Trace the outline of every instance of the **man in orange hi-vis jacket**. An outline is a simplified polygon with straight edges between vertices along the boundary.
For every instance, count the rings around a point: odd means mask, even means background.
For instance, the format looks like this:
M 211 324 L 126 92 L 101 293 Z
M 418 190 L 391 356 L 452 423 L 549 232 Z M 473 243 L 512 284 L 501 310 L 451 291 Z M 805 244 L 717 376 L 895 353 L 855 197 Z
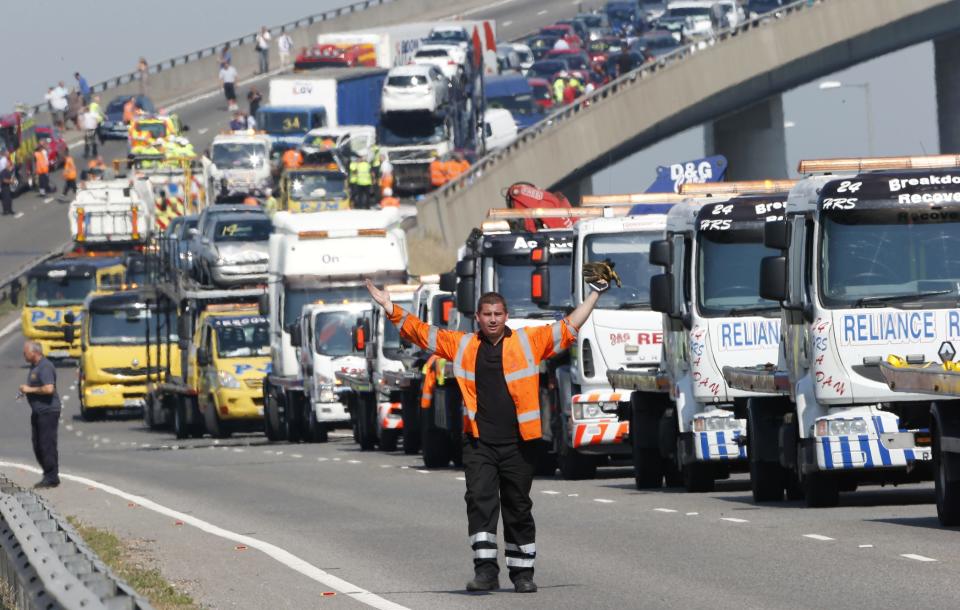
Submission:
M 602 292 L 610 286 L 605 280 L 590 285 L 595 290 L 565 318 L 550 325 L 512 330 L 507 327 L 508 313 L 505 299 L 498 293 L 485 293 L 478 301 L 475 317 L 479 331 L 473 333 L 445 330 L 425 323 L 391 302 L 389 294 L 378 289 L 368 279 L 366 288 L 398 328 L 402 337 L 437 355 L 454 363 L 454 375 L 461 391 L 466 410 L 463 460 L 465 471 L 468 532 L 474 559 L 474 578 L 466 584 L 467 591 L 489 591 L 499 587 L 499 571 L 496 533 L 500 511 L 503 515 L 506 563 L 515 591 L 523 593 L 537 592 L 533 577 L 536 553 L 535 532 L 530 495 L 536 456 L 536 440 L 542 438 L 539 397 L 539 362 L 567 350 L 575 341 L 578 330 L 586 321 Z

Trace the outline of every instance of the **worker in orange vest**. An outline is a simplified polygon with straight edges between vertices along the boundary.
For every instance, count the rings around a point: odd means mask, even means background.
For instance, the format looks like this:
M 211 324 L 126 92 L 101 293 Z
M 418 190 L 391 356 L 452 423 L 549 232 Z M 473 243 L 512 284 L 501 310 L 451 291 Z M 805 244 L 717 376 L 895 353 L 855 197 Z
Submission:
M 297 148 L 291 148 L 284 152 L 281 159 L 283 167 L 286 169 L 293 169 L 301 167 L 305 161 L 302 154 Z
M 134 119 L 135 112 L 136 108 L 136 102 L 134 97 L 130 97 L 124 104 L 123 109 L 123 113 L 122 117 L 125 124 L 129 125 Z
M 245 205 L 251 205 L 253 206 L 260 205 L 260 203 L 257 198 L 249 195 L 244 198 L 243 203 Z
M 63 170 L 63 176 L 65 184 L 62 194 L 65 198 L 70 190 L 76 195 L 77 187 L 76 181 L 77 179 L 77 168 L 74 159 L 68 152 L 65 158 Z
M 530 492 L 542 435 L 540 405 L 540 362 L 566 350 L 576 342 L 578 330 L 586 321 L 609 282 L 603 279 L 591 283 L 592 293 L 566 317 L 549 325 L 509 329 L 507 305 L 502 295 L 492 292 L 483 293 L 476 306 L 476 332 L 453 331 L 429 325 L 392 302 L 388 293 L 379 289 L 368 278 L 366 285 L 372 299 L 380 305 L 403 338 L 440 357 L 454 361 L 454 373 L 468 417 L 463 447 L 469 539 L 473 550 L 474 578 L 466 585 L 467 591 L 490 591 L 498 588 L 497 531 L 499 515 L 503 514 L 506 564 L 516 592 L 532 593 L 538 590 L 533 578 L 536 553 L 535 530 Z
M 380 206 L 382 208 L 395 207 L 399 207 L 400 201 L 398 198 L 394 197 L 392 188 L 387 188 L 383 190 L 383 198 L 381 199 Z
M 102 178 L 106 170 L 106 166 L 101 156 L 88 160 L 87 168 L 84 173 L 84 180 L 97 180 Z
M 38 179 L 38 187 L 40 195 L 46 195 L 52 193 L 51 185 L 49 181 L 49 160 L 47 152 L 42 144 L 39 144 L 34 153 L 34 171 Z
M 445 184 L 447 180 L 445 165 L 445 162 L 440 160 L 440 158 L 434 158 L 431 162 L 429 168 L 430 177 L 432 186 L 438 188 Z

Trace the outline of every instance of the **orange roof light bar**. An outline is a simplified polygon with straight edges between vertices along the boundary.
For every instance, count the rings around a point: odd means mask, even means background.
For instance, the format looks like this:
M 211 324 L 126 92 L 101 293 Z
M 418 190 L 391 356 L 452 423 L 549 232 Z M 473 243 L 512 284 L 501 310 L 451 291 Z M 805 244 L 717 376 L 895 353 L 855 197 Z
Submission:
M 631 194 L 597 195 L 588 195 L 581 198 L 581 205 L 585 207 L 628 206 L 639 204 L 658 204 L 675 203 L 683 201 L 686 198 L 676 193 L 633 193 Z
M 684 195 L 754 194 L 788 192 L 797 182 L 793 180 L 758 180 L 756 181 L 740 181 L 705 183 L 692 183 L 682 184 L 680 192 Z
M 801 174 L 824 173 L 842 171 L 858 171 L 925 169 L 960 168 L 960 155 L 932 155 L 930 156 L 915 156 L 856 158 L 844 158 L 803 160 L 799 162 L 798 170 Z

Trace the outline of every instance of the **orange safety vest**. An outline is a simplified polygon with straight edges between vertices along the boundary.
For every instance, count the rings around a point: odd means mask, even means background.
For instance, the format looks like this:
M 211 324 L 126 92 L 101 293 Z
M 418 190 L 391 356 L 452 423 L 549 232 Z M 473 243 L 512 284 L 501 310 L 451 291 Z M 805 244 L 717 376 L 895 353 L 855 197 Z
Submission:
M 442 186 L 447 180 L 444 164 L 445 163 L 436 159 L 430 163 L 429 168 L 431 183 L 434 187 Z
M 132 123 L 134 116 L 135 102 L 132 98 L 126 102 L 123 107 L 123 122 L 127 124 Z
M 395 207 L 399 207 L 401 201 L 395 197 L 391 196 L 389 197 L 385 197 L 381 200 L 380 204 L 381 208 Z
M 49 165 L 47 155 L 42 151 L 37 150 L 34 154 L 35 162 L 35 173 L 39 175 L 49 174 Z
M 77 169 L 74 161 L 71 156 L 67 156 L 64 163 L 63 176 L 64 180 L 76 180 L 77 176 Z
M 387 174 L 382 174 L 380 178 L 380 184 L 381 190 L 388 188 L 392 189 L 394 185 L 394 178 L 391 172 Z
M 427 409 L 432 406 L 433 392 L 437 385 L 437 376 L 435 368 L 435 364 L 440 358 L 434 353 L 427 361 L 422 369 L 424 376 L 421 392 L 420 405 L 422 409 Z
M 285 168 L 297 168 L 303 165 L 303 156 L 298 149 L 289 149 L 282 154 L 282 163 Z
M 565 318 L 548 326 L 528 327 L 514 330 L 502 338 L 503 369 L 508 389 L 514 402 L 520 434 L 524 441 L 542 438 L 539 389 L 540 362 L 566 350 L 576 341 L 577 331 L 566 317 Z M 476 438 L 480 438 L 476 420 L 477 407 L 476 360 L 481 339 L 479 334 L 446 330 L 424 323 L 395 304 L 390 319 L 398 328 L 402 337 L 438 356 L 453 361 L 454 374 L 464 400 L 466 411 L 466 432 Z

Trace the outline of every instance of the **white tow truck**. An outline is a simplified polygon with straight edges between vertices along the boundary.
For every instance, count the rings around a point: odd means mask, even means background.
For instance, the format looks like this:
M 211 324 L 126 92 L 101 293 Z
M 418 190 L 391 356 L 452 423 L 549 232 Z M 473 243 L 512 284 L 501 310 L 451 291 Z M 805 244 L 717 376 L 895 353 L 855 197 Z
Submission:
M 650 295 L 653 309 L 663 313 L 664 339 L 659 383 L 650 384 L 654 391 L 636 391 L 631 398 L 631 427 L 637 488 L 659 487 L 665 477 L 667 485 L 680 484 L 689 492 L 711 491 L 717 479 L 728 477 L 731 470 L 747 469 L 747 400 L 759 393 L 727 386 L 721 372 L 728 366 L 748 366 L 776 360 L 780 332 L 777 303 L 761 299 L 758 285 L 760 260 L 773 251 L 763 248 L 764 224 L 782 218 L 789 182 L 686 184 L 681 192 L 691 197 L 668 212 L 665 238 L 650 245 L 650 262 L 664 267 L 664 273 L 651 278 Z M 665 402 L 664 387 L 670 400 Z
M 210 202 L 232 198 L 241 198 L 248 195 L 265 195 L 272 185 L 271 164 L 271 140 L 266 134 L 257 133 L 252 130 L 244 130 L 218 134 L 214 137 L 210 150 L 210 165 L 207 172 L 206 190 Z
M 130 177 L 86 181 L 78 191 L 74 200 L 70 204 L 68 215 L 69 229 L 74 242 L 79 245 L 115 245 L 145 243 L 153 233 L 155 227 L 154 206 L 154 194 L 149 180 L 134 175 Z
M 265 428 L 269 439 L 296 441 L 312 430 L 321 430 L 312 423 L 315 417 L 310 404 L 305 399 L 303 378 L 295 344 L 291 342 L 291 331 L 300 328 L 302 311 L 305 305 L 316 303 L 366 302 L 370 298 L 363 282 L 369 277 L 380 283 L 398 283 L 407 281 L 407 254 L 404 231 L 400 228 L 401 215 L 396 208 L 374 211 L 350 210 L 321 214 L 301 214 L 278 212 L 273 219 L 275 229 L 270 238 L 268 296 L 260 302 L 260 311 L 270 318 L 272 372 L 265 381 Z M 306 436 L 305 440 L 321 440 L 322 437 Z
M 931 403 L 936 397 L 916 392 L 892 392 L 885 381 L 880 365 L 891 352 L 904 352 L 908 364 L 935 363 L 942 340 L 960 336 L 956 223 L 960 221 L 960 213 L 956 157 L 938 157 L 810 160 L 800 162 L 799 173 L 810 175 L 790 190 L 785 221 L 768 224 L 764 242 L 780 254 L 764 259 L 761 270 L 760 294 L 781 303 L 782 337 L 779 367 L 730 371 L 727 377 L 738 384 L 785 390 L 785 395 L 758 403 L 765 424 L 750 431 L 751 449 L 756 443 L 787 470 L 786 485 L 802 491 L 809 507 L 836 506 L 840 491 L 851 491 L 863 483 L 899 483 L 930 479 L 932 471 Z

